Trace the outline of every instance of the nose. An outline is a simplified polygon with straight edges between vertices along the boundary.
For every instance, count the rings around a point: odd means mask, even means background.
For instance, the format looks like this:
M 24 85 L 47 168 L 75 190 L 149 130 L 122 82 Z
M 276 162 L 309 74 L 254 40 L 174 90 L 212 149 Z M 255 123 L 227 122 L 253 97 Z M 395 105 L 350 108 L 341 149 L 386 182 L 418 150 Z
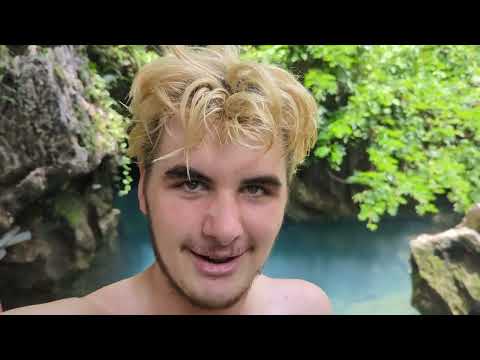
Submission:
M 202 228 L 203 233 L 206 237 L 214 239 L 217 242 L 222 246 L 227 246 L 241 236 L 243 232 L 240 210 L 234 194 L 224 192 L 222 193 L 218 193 L 212 200 L 207 211 Z

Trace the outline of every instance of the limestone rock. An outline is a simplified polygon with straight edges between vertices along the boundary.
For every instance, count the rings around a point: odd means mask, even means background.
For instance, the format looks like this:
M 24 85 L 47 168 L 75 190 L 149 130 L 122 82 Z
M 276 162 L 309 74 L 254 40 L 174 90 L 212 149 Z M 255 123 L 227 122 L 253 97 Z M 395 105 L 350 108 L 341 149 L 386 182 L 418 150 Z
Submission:
M 441 233 L 432 235 L 424 234 L 411 241 L 410 246 L 411 250 L 412 282 L 412 305 L 423 314 L 469 314 L 480 301 L 480 235 L 476 230 L 472 219 L 476 219 L 478 206 L 476 206 L 465 217 L 460 225 Z
M 111 122 L 111 111 L 99 101 L 93 100 L 89 93 L 95 90 L 93 77 L 89 71 L 87 55 L 82 46 L 55 46 L 47 48 L 28 46 L 14 52 L 5 51 L 6 46 L 0 46 L 0 237 L 16 226 L 32 234 L 32 239 L 9 247 L 0 263 L 0 299 L 6 308 L 10 308 L 55 299 L 56 295 L 55 288 L 59 281 L 89 267 L 99 249 L 115 242 L 118 210 L 113 209 L 113 178 L 118 168 L 118 152 L 116 140 L 108 129 Z
M 351 200 L 351 196 L 348 185 L 338 183 L 325 173 L 328 173 L 327 167 L 320 164 L 311 167 L 305 170 L 300 177 L 295 177 L 290 185 L 289 201 L 287 205 L 286 214 L 288 218 L 295 221 L 328 220 L 341 218 L 355 216 L 357 210 Z
M 464 226 L 474 230 L 478 232 L 480 232 L 480 204 L 475 204 L 467 213 L 463 220 L 462 221 L 459 225 L 459 227 Z

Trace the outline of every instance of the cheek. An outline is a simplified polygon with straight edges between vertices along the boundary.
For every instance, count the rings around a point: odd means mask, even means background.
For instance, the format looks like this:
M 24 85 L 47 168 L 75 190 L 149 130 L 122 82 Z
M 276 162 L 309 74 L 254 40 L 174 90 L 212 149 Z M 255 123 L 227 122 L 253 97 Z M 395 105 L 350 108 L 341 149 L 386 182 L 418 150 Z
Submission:
M 279 204 L 270 204 L 270 205 L 258 207 L 251 207 L 245 213 L 244 220 L 246 229 L 250 236 L 257 241 L 259 246 L 265 245 L 266 246 L 270 246 L 277 236 L 283 222 L 284 206 Z
M 159 236 L 169 234 L 181 239 L 187 237 L 192 230 L 198 228 L 200 210 L 199 205 L 179 198 L 174 194 L 170 194 L 169 192 L 165 192 L 153 197 L 149 198 L 149 202 L 152 220 Z

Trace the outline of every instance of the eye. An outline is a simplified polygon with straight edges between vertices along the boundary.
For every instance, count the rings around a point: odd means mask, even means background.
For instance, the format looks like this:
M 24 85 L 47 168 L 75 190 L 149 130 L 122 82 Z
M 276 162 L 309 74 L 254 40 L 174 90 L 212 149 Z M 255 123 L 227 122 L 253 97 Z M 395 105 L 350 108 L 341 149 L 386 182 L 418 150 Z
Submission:
M 186 192 L 197 192 L 201 190 L 202 190 L 203 185 L 200 181 L 192 180 L 191 181 L 187 180 L 188 181 L 185 181 L 181 184 L 183 188 Z
M 249 196 L 257 197 L 258 196 L 266 195 L 267 193 L 267 192 L 264 187 L 256 185 L 249 185 L 245 187 L 244 190 Z

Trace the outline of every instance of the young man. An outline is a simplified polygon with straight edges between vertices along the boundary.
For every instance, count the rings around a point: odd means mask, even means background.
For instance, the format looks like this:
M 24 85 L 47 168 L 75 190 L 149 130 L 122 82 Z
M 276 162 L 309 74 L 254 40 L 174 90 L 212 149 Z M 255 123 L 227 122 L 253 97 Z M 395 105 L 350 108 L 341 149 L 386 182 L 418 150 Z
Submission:
M 141 69 L 134 81 L 131 91 L 131 109 L 135 123 L 129 135 L 129 154 L 137 160 L 140 171 L 138 191 L 139 207 L 148 219 L 156 262 L 143 273 L 105 287 L 82 298 L 67 299 L 13 310 L 9 314 L 328 314 L 332 311 L 329 300 L 322 290 L 314 284 L 299 279 L 272 279 L 260 273 L 282 225 L 288 196 L 288 184 L 297 167 L 305 158 L 316 141 L 316 105 L 314 99 L 291 74 L 274 66 L 241 61 L 235 47 L 184 48 L 175 47 L 168 50 L 166 55 Z

